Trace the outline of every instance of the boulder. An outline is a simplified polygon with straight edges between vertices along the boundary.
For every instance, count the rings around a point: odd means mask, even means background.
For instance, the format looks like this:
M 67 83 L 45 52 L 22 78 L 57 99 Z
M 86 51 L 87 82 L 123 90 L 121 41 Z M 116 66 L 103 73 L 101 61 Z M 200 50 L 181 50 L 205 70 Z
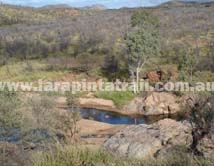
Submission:
M 155 71 L 151 71 L 153 72 L 149 72 L 147 75 L 147 77 L 150 81 L 154 82 L 157 82 L 161 80 L 160 77 L 160 75 Z
M 147 73 L 145 78 L 149 79 L 150 81 L 155 82 L 166 80 L 175 81 L 177 80 L 179 76 L 177 68 L 173 68 L 173 67 L 169 69 L 160 70 L 156 71 L 151 71 Z
M 214 158 L 214 134 L 210 134 L 212 135 L 208 135 L 203 138 L 199 143 L 197 147 L 198 150 L 203 153 L 204 156 L 210 158 Z
M 122 112 L 128 114 L 136 114 L 136 115 L 140 113 L 143 105 L 144 105 L 144 99 L 140 97 L 137 97 L 134 99 L 128 104 L 124 107 Z
M 155 93 L 153 93 L 145 99 L 144 104 L 141 111 L 143 115 L 159 115 L 170 114 L 174 114 L 180 111 L 180 104 L 179 106 L 176 96 L 172 94 L 163 92 L 161 93 L 153 92 Z
M 168 93 L 162 92 L 160 93 L 156 92 L 152 92 L 147 98 L 137 97 L 126 106 L 125 105 L 123 113 L 124 112 L 127 114 L 138 114 L 148 116 L 158 115 L 173 114 L 177 113 L 181 110 L 180 107 L 179 101 L 175 95 Z
M 190 145 L 192 141 L 191 132 L 191 128 L 187 125 L 170 119 L 166 119 L 158 122 L 152 125 L 146 125 L 130 126 L 122 130 L 115 135 L 104 143 L 103 147 L 107 150 L 121 156 L 139 159 L 147 159 L 155 156 L 162 150 L 178 145 Z

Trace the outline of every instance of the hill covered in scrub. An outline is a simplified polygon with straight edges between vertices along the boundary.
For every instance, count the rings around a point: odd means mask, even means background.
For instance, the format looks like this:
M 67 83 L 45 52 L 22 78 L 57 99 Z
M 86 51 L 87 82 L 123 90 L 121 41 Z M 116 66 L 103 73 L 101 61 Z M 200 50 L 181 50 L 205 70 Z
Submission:
M 167 6 L 163 5 L 151 8 L 138 8 L 106 9 L 102 6 L 98 6 L 99 10 L 97 10 L 97 6 L 82 8 L 75 8 L 65 5 L 61 5 L 47 6 L 39 8 L 16 6 L 1 4 L 0 7 L 0 64 L 6 64 L 9 59 L 25 59 L 62 58 L 75 58 L 75 65 L 79 64 L 78 66 L 83 70 L 89 71 L 95 67 L 101 68 L 106 64 L 111 63 L 119 65 L 115 70 L 126 67 L 126 62 L 127 52 L 124 43 L 124 37 L 129 33 L 136 30 L 131 26 L 131 18 L 134 12 L 144 10 L 158 17 L 159 23 L 157 29 L 160 33 L 160 37 L 162 42 L 161 49 L 161 65 L 167 59 L 167 64 L 172 63 L 177 63 L 178 56 L 176 52 L 180 48 L 184 49 L 195 48 L 199 48 L 201 57 L 209 54 L 213 42 L 214 34 L 214 7 L 213 3 L 205 4 L 177 5 L 170 5 L 171 1 Z M 84 57 L 90 58 L 92 62 Z M 57 60 L 61 62 L 64 60 Z
M 190 42 L 189 39 L 196 40 L 193 38 L 199 38 L 203 43 L 209 41 L 213 36 L 213 31 L 214 23 L 212 20 L 214 16 L 213 9 L 214 11 L 214 5 L 207 6 L 201 4 L 197 4 L 190 6 L 181 6 L 177 7 L 171 6 L 166 7 L 162 6 L 153 8 L 133 9 L 105 10 L 86 10 L 70 7 L 65 5 L 51 6 L 47 6 L 40 8 L 35 8 L 16 6 L 6 5 L 2 4 L 0 7 L 0 21 L 1 29 L 0 27 L 1 46 L 5 44 L 9 47 L 15 47 L 16 44 L 28 44 L 36 41 L 40 44 L 34 46 L 36 50 L 47 49 L 47 54 L 51 55 L 54 50 L 55 46 L 59 46 L 60 50 L 58 51 L 69 53 L 68 49 L 72 51 L 71 46 L 74 42 L 75 38 L 83 41 L 89 43 L 95 42 L 105 50 L 103 47 L 106 43 L 113 45 L 121 40 L 126 32 L 132 31 L 130 19 L 134 11 L 139 10 L 146 10 L 157 15 L 161 23 L 159 28 L 161 33 L 160 33 L 164 40 L 169 40 L 173 42 L 176 42 L 180 40 Z M 12 52 L 14 57 L 17 54 L 24 54 L 20 50 L 19 53 Z M 28 35 L 32 33 L 34 35 Z M 33 51 L 32 54 L 36 54 Z M 97 40 L 96 42 L 92 40 Z

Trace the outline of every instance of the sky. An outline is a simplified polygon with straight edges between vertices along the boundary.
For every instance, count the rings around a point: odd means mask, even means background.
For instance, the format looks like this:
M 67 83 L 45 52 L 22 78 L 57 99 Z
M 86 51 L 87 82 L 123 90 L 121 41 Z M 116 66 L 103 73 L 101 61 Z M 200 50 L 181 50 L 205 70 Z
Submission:
M 107 7 L 108 8 L 115 8 L 128 7 L 147 6 L 153 6 L 158 5 L 164 2 L 169 1 L 167 0 L 0 0 L 0 2 L 17 5 L 29 6 L 38 7 L 47 5 L 62 4 L 67 4 L 74 7 L 81 7 L 88 6 L 96 4 L 101 4 Z

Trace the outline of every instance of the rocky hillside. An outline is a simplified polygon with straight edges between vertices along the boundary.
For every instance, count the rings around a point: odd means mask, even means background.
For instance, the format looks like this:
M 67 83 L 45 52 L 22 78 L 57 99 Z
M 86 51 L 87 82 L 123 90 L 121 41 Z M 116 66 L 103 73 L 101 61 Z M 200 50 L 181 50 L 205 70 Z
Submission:
M 102 10 L 82 10 L 65 6 L 48 6 L 41 8 L 34 8 L 6 5 L 0 5 L 0 29 L 1 49 L 6 44 L 8 48 L 4 49 L 4 53 L 6 52 L 12 56 L 16 56 L 18 54 L 24 54 L 22 50 L 12 49 L 17 45 L 21 45 L 25 46 L 35 41 L 36 40 L 38 44 L 34 45 L 34 49 L 38 51 L 47 50 L 47 54 L 54 54 L 56 47 L 60 46 L 60 52 L 68 53 L 68 48 L 72 53 L 75 49 L 71 47 L 72 43 L 76 43 L 72 40 L 82 40 L 88 44 L 84 43 L 84 47 L 80 46 L 84 50 L 91 49 L 101 48 L 101 51 L 110 50 L 114 47 L 120 45 L 125 33 L 131 31 L 130 20 L 131 16 L 134 11 L 139 9 Z M 143 9 L 153 13 L 159 17 L 160 21 L 160 28 L 161 35 L 165 41 L 182 44 L 186 42 L 194 45 L 197 38 L 200 44 L 205 45 L 213 38 L 213 33 L 214 22 L 210 20 L 214 19 L 214 12 L 213 14 L 214 6 L 200 5 L 173 7 L 175 6 L 167 6 L 169 7 L 161 6 L 155 8 Z M 96 48 L 90 48 L 90 42 L 94 44 Z M 11 48 L 9 52 L 6 49 Z M 6 25 L 14 25 L 9 27 Z M 34 50 L 33 52 L 30 54 L 34 54 Z

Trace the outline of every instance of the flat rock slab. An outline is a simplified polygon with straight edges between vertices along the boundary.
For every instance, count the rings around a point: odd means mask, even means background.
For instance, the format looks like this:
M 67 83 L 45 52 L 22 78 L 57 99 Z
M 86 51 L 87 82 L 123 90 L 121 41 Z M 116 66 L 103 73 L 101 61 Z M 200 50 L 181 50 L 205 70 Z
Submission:
M 81 119 L 83 120 L 78 121 L 78 123 L 77 124 L 80 129 L 80 134 L 82 135 L 99 134 L 104 134 L 115 133 L 122 129 L 126 127 L 126 125 L 113 125 L 100 122 L 98 122 L 91 120 Z
M 115 110 L 116 108 L 116 107 L 113 101 L 111 100 L 102 99 L 98 98 L 79 98 L 77 105 L 78 103 L 80 107 L 91 108 L 99 109 L 104 110 Z
M 147 159 L 155 156 L 161 151 L 176 145 L 188 145 L 192 142 L 191 131 L 190 127 L 180 122 L 175 121 L 170 119 L 166 119 L 152 125 L 145 125 L 131 126 L 126 128 L 122 130 L 104 143 L 103 147 L 107 150 L 119 155 L 126 157 L 141 159 Z
M 78 121 L 77 126 L 80 130 L 80 133 L 79 133 L 81 137 L 84 136 L 97 136 L 93 138 L 86 138 L 82 139 L 82 143 L 86 144 L 90 144 L 100 146 L 109 138 L 109 135 L 111 135 L 111 136 L 115 134 L 126 127 L 128 126 L 124 125 L 113 125 L 95 121 L 82 119 L 83 120 Z

